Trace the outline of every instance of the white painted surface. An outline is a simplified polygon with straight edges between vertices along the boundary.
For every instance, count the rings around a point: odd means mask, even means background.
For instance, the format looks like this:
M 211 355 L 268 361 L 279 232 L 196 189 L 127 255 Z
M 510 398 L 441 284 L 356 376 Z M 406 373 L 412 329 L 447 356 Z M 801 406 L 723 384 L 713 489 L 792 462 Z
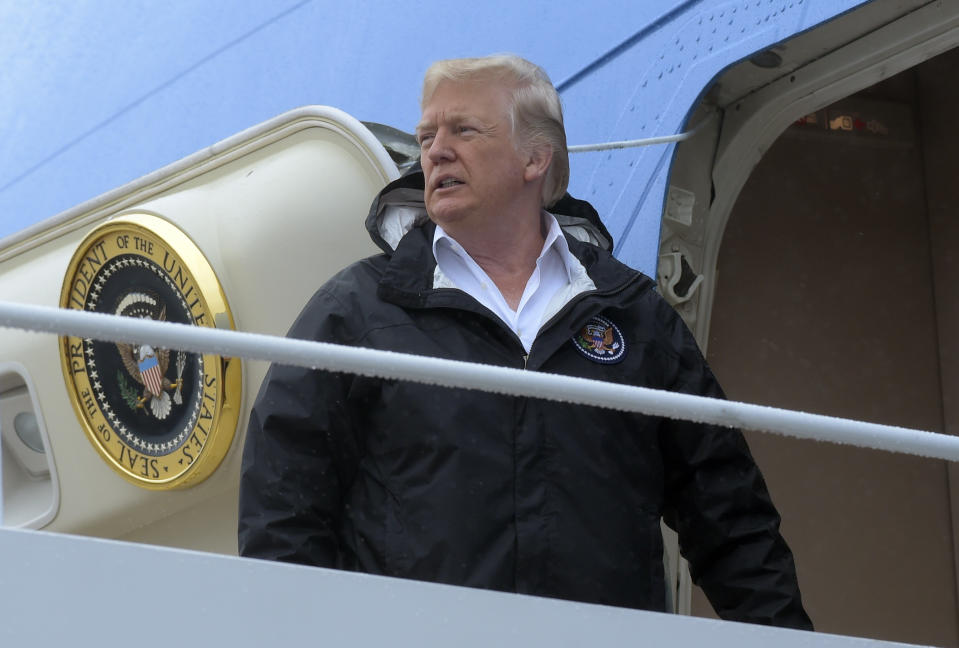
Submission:
M 182 229 L 204 254 L 220 281 L 237 327 L 282 336 L 316 288 L 338 269 L 376 251 L 364 229 L 364 218 L 375 193 L 398 174 L 396 167 L 371 133 L 352 117 L 334 108 L 311 106 L 284 113 L 56 217 L 26 233 L 0 241 L 0 299 L 56 307 L 69 260 L 87 232 L 117 215 L 146 212 L 162 217 Z M 44 520 L 46 530 L 114 538 L 139 533 L 143 526 L 184 516 L 192 522 L 182 529 L 180 546 L 236 552 L 235 523 L 205 523 L 189 513 L 213 501 L 235 498 L 240 452 L 248 414 L 243 408 L 259 386 L 267 365 L 259 363 L 244 367 L 238 429 L 232 447 L 217 472 L 193 488 L 171 492 L 147 491 L 126 482 L 101 460 L 82 431 L 64 385 L 57 339 L 9 329 L 0 336 L 0 362 L 18 362 L 32 379 L 39 409 L 50 435 L 49 454 L 59 481 L 59 507 L 54 518 Z

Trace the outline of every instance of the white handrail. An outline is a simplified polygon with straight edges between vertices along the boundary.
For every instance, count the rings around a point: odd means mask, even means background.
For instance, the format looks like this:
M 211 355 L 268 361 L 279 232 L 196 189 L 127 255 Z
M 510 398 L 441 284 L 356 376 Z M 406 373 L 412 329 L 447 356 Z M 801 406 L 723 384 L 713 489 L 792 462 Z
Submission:
M 0 301 L 0 326 L 102 340 L 147 343 L 157 347 L 268 361 L 316 369 L 351 372 L 363 375 L 582 404 L 780 434 L 955 461 L 959 461 L 959 437 L 925 431 L 639 387 L 622 385 L 589 379 L 362 348 L 233 331 Z

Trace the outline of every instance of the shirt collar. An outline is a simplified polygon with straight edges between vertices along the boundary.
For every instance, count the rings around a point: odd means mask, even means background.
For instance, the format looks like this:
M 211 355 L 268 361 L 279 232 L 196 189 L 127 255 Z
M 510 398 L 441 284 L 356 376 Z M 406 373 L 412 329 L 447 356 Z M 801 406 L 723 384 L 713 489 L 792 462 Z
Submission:
M 563 263 L 568 278 L 571 282 L 574 277 L 573 269 L 580 265 L 577 259 L 572 255 L 565 237 L 557 220 L 551 213 L 544 210 L 541 212 L 547 231 L 543 247 L 537 259 L 537 264 L 552 250 L 556 251 Z M 439 246 L 443 245 L 461 257 L 468 258 L 468 253 L 458 242 L 445 232 L 440 225 L 436 224 L 433 238 L 432 249 L 434 259 L 438 259 L 437 251 Z

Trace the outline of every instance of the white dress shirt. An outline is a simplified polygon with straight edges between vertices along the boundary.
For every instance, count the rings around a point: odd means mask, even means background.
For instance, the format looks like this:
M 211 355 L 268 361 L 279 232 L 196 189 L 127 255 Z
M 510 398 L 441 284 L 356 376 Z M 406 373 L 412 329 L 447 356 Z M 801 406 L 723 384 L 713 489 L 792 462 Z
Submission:
M 528 354 L 542 325 L 562 308 L 575 294 L 594 287 L 579 262 L 570 252 L 567 242 L 555 217 L 544 210 L 543 217 L 548 229 L 543 247 L 516 310 L 511 309 L 499 289 L 486 273 L 461 246 L 437 224 L 432 247 L 437 266 L 434 278 L 434 287 L 454 287 L 464 291 L 499 317 L 517 336 Z

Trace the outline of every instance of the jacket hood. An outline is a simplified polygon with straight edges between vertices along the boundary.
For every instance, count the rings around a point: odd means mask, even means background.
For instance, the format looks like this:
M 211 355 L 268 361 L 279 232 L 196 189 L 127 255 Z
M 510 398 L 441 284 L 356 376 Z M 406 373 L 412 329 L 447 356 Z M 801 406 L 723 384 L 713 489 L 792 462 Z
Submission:
M 370 238 L 390 257 L 401 239 L 412 229 L 423 225 L 429 221 L 424 202 L 424 175 L 418 162 L 403 176 L 387 185 L 378 195 L 372 205 L 365 224 Z M 599 247 L 608 251 L 612 250 L 613 240 L 596 211 L 588 202 L 574 198 L 567 193 L 559 200 L 546 209 L 556 217 L 564 232 L 576 239 Z

